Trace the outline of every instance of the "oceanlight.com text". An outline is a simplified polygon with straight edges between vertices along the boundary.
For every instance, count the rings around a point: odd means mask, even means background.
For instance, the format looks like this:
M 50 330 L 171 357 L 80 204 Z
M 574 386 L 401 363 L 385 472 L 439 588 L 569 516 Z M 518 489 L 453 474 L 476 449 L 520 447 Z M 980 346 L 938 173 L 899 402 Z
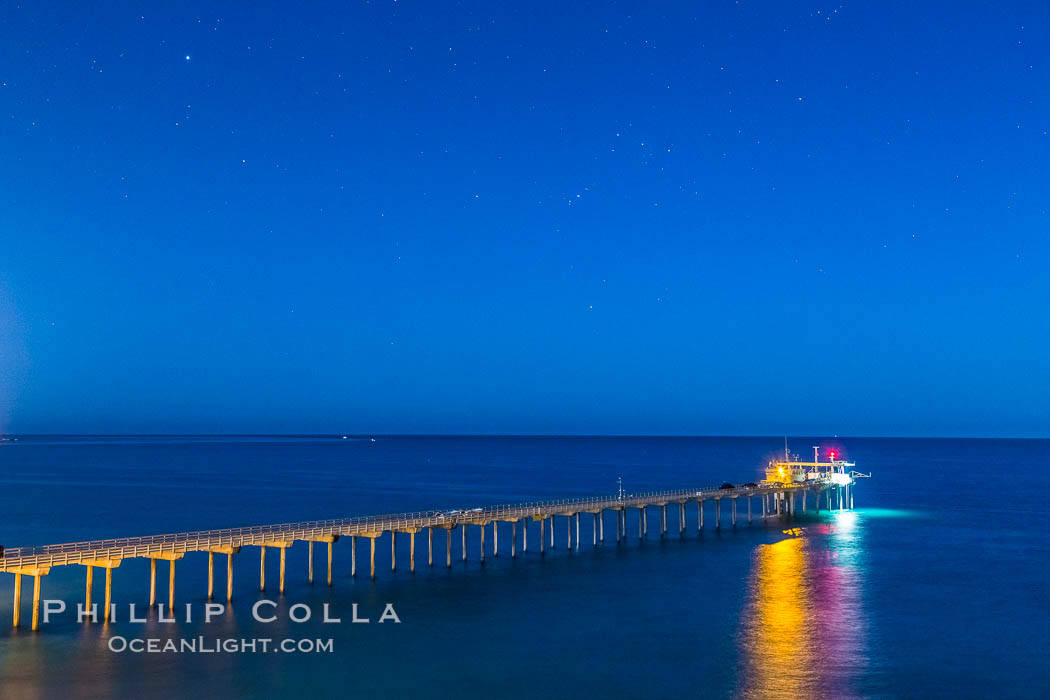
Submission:
M 118 635 L 110 638 L 107 645 L 111 652 L 120 653 L 307 653 L 332 653 L 334 649 L 333 639 L 287 638 L 276 640 L 272 638 L 237 638 L 207 639 L 203 637 L 173 639 L 149 638 L 128 638 Z

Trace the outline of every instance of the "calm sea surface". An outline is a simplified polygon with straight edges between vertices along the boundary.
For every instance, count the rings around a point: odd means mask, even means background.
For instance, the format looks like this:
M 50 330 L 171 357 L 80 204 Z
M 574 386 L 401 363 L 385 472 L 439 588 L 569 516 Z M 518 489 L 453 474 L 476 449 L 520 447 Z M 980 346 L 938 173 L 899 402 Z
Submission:
M 580 549 L 565 547 L 565 519 L 557 522 L 556 548 L 539 557 L 537 529 L 530 531 L 528 552 L 509 559 L 510 524 L 501 528 L 499 555 L 479 565 L 477 528 L 470 528 L 467 563 L 460 562 L 459 534 L 453 537 L 453 567 L 444 568 L 444 534 L 435 533 L 435 568 L 426 567 L 426 534 L 417 535 L 417 573 L 409 574 L 407 538 L 398 544 L 398 571 L 391 573 L 388 540 L 377 546 L 377 580 L 350 577 L 350 540 L 335 543 L 334 587 L 324 584 L 324 546 L 316 547 L 316 583 L 308 584 L 305 542 L 289 549 L 286 594 L 276 595 L 277 551 L 267 558 L 269 590 L 258 591 L 259 549 L 249 547 L 235 557 L 233 610 L 207 625 L 201 623 L 207 583 L 206 554 L 190 553 L 176 565 L 177 624 L 127 622 L 127 604 L 148 601 L 149 567 L 145 560 L 126 560 L 112 574 L 119 621 L 108 626 L 79 624 L 66 612 L 34 634 L 27 630 L 32 579 L 23 583 L 23 628 L 11 632 L 13 575 L 0 575 L 0 697 L 508 697 L 754 697 L 1050 697 L 1050 538 L 1043 517 L 1050 486 L 1050 441 L 849 439 L 830 441 L 873 478 L 858 483 L 854 512 L 809 514 L 792 522 L 748 523 L 742 502 L 738 526 L 713 528 L 713 504 L 708 504 L 704 532 L 698 535 L 695 505 L 688 509 L 685 536 L 678 537 L 677 507 L 668 508 L 669 537 L 661 541 L 652 516 L 647 541 L 637 539 L 637 511 L 629 513 L 626 544 L 615 544 L 613 516 L 607 516 L 605 545 L 591 547 L 591 516 L 582 516 Z M 151 437 L 147 438 L 26 437 L 0 445 L 0 542 L 8 547 L 290 521 L 613 493 L 620 476 L 627 491 L 757 481 L 766 460 L 783 448 L 777 438 L 537 438 L 379 437 L 375 439 Z M 113 653 L 107 643 L 114 634 L 130 638 L 332 638 L 333 653 Z M 85 569 L 60 567 L 44 578 L 42 598 L 82 601 Z M 255 623 L 250 608 L 263 597 L 277 600 L 278 622 Z M 286 615 L 296 602 L 313 607 L 313 620 L 296 625 Z M 216 599 L 225 599 L 225 556 L 216 556 Z M 376 624 L 385 603 L 392 603 L 402 623 Z M 167 564 L 158 564 L 158 599 L 167 599 Z M 794 438 L 792 450 L 811 456 L 812 438 Z M 372 624 L 350 624 L 352 603 Z M 96 569 L 94 599 L 101 604 L 103 572 Z M 320 622 L 324 603 L 343 624 Z M 366 542 L 359 542 L 359 574 L 367 565 Z M 193 603 L 193 622 L 182 620 L 184 603 Z

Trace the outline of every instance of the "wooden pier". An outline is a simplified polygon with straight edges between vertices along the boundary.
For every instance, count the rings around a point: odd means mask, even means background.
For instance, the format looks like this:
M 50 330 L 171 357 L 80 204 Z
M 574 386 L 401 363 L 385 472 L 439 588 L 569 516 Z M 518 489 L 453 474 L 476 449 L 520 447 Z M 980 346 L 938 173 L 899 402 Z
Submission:
M 105 569 L 105 591 L 101 619 L 108 622 L 113 607 L 111 603 L 113 571 L 129 558 L 150 558 L 149 606 L 156 605 L 157 560 L 167 561 L 168 585 L 167 608 L 171 612 L 175 601 L 175 563 L 191 552 L 207 553 L 208 577 L 207 598 L 214 597 L 214 554 L 226 556 L 226 599 L 233 600 L 233 558 L 245 547 L 259 547 L 260 590 L 266 590 L 266 549 L 279 550 L 278 590 L 284 593 L 286 550 L 296 542 L 307 542 L 309 550 L 308 577 L 313 582 L 314 543 L 327 545 L 327 585 L 332 586 L 333 543 L 350 538 L 351 575 L 357 576 L 357 538 L 369 540 L 369 575 L 375 579 L 376 541 L 390 532 L 391 566 L 397 568 L 397 534 L 408 535 L 410 571 L 415 572 L 416 534 L 427 530 L 428 567 L 434 564 L 434 531 L 444 531 L 445 567 L 451 567 L 453 530 L 461 530 L 461 558 L 467 559 L 466 528 L 480 527 L 479 559 L 484 562 L 486 551 L 485 528 L 492 525 L 491 555 L 499 556 L 499 523 L 510 524 L 509 556 L 518 556 L 518 525 L 521 524 L 521 552 L 528 551 L 528 521 L 538 523 L 540 555 L 556 544 L 556 518 L 565 518 L 565 543 L 580 547 L 580 514 L 592 514 L 592 546 L 604 542 L 606 513 L 614 512 L 616 541 L 626 540 L 627 509 L 638 509 L 638 538 L 648 537 L 648 509 L 659 508 L 660 537 L 667 536 L 667 506 L 678 505 L 679 535 L 685 530 L 687 504 L 696 504 L 698 530 L 704 528 L 704 502 L 714 501 L 714 528 L 722 527 L 722 500 L 730 501 L 730 526 L 737 526 L 737 501 L 745 499 L 749 524 L 753 518 L 752 500 L 759 499 L 761 517 L 790 517 L 800 508 L 803 513 L 812 492 L 818 513 L 822 498 L 827 509 L 852 507 L 851 483 L 840 484 L 823 480 L 789 484 L 762 483 L 745 487 L 685 489 L 438 511 L 429 511 L 135 537 L 7 549 L 0 560 L 0 571 L 15 574 L 13 626 L 20 626 L 22 576 L 33 576 L 32 630 L 38 629 L 41 580 L 53 567 L 78 565 L 86 568 L 84 611 L 93 611 L 92 590 L 95 568 Z M 99 614 L 87 613 L 96 622 Z

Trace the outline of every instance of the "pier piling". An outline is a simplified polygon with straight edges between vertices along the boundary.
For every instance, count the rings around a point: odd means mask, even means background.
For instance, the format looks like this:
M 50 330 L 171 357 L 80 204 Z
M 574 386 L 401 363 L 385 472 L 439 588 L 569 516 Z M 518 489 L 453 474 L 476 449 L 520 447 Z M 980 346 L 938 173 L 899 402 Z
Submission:
M 106 576 L 104 590 L 104 621 L 108 622 L 111 616 L 112 584 L 112 567 L 106 567 Z
M 157 562 L 156 558 L 151 558 L 150 565 L 150 584 L 149 605 L 151 608 L 155 606 L 156 602 L 156 572 Z
M 21 596 L 22 573 L 15 573 L 13 604 L 13 627 L 18 628 L 20 620 Z
M 327 542 L 327 584 L 329 587 L 332 586 L 332 570 L 333 548 L 333 542 Z
M 227 602 L 232 601 L 233 585 L 233 551 L 227 553 L 227 579 L 226 583 L 227 597 Z
M 328 570 L 329 578 L 329 586 L 332 586 L 332 543 L 329 543 L 329 572 Z M 415 544 L 415 542 L 412 543 Z
M 38 629 L 39 621 L 40 584 L 41 574 L 35 574 L 34 577 L 33 600 L 31 630 L 35 631 Z M 111 571 L 109 568 L 107 572 Z
M 92 602 L 93 566 L 87 564 L 86 569 L 85 605 L 85 610 L 91 611 Z

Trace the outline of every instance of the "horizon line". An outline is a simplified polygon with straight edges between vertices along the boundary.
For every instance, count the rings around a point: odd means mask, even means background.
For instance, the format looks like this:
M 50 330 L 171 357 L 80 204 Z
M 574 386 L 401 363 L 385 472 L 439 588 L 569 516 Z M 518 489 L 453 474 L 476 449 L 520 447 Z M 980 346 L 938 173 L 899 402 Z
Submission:
M 87 433 L 26 432 L 0 435 L 5 438 L 18 437 L 207 437 L 216 438 L 251 437 L 322 438 L 396 438 L 400 437 L 453 438 L 627 438 L 650 439 L 707 439 L 720 438 L 753 439 L 810 438 L 847 440 L 854 439 L 954 440 L 1050 440 L 1050 437 L 978 435 L 974 436 L 940 435 L 857 435 L 777 434 L 695 434 L 673 433 L 636 434 L 628 433 L 502 433 L 498 432 L 458 433 L 341 433 L 319 432 L 286 433 L 220 432 L 211 433 L 181 432 L 146 432 L 124 433 L 109 432 Z

